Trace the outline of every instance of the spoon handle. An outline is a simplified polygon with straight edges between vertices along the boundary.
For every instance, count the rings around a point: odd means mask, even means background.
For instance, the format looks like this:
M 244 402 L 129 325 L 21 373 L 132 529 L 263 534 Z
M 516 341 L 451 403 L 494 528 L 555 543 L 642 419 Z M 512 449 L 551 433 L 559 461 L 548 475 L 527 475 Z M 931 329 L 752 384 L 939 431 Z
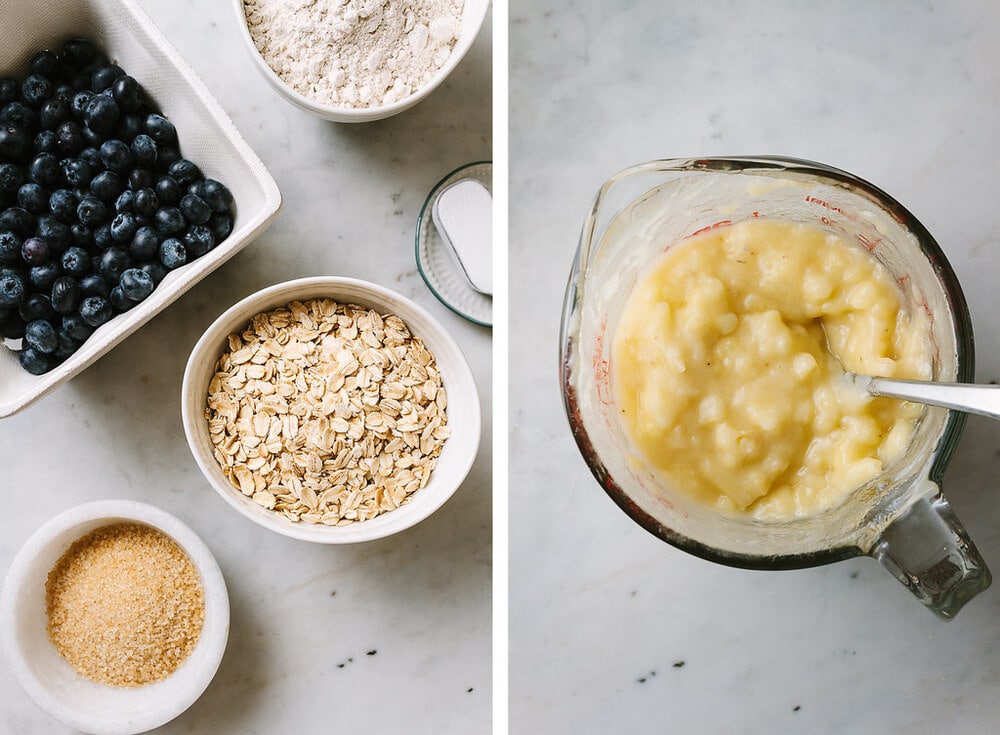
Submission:
M 996 419 L 1000 417 L 1000 385 L 945 383 L 929 381 L 917 381 L 865 376 L 855 376 L 855 382 L 869 391 L 872 395 L 899 398 L 985 416 Z

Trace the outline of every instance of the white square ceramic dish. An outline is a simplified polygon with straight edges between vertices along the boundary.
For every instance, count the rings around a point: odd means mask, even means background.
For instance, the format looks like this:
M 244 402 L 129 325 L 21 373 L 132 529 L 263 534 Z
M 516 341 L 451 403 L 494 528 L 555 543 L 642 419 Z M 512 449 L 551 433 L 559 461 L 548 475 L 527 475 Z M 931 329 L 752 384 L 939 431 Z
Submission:
M 224 182 L 235 198 L 235 219 L 232 234 L 210 253 L 168 274 L 148 299 L 97 329 L 76 353 L 45 375 L 33 376 L 20 367 L 15 351 L 0 347 L 0 417 L 9 416 L 36 401 L 93 363 L 245 246 L 271 222 L 282 202 L 276 183 L 207 88 L 146 15 L 130 0 L 64 0 L 42 3 L 32 0 L 0 0 L 0 76 L 22 74 L 32 53 L 45 48 L 54 48 L 70 37 L 85 36 L 96 42 L 108 55 L 141 83 L 150 100 L 177 126 L 182 154 L 196 163 L 207 176 Z

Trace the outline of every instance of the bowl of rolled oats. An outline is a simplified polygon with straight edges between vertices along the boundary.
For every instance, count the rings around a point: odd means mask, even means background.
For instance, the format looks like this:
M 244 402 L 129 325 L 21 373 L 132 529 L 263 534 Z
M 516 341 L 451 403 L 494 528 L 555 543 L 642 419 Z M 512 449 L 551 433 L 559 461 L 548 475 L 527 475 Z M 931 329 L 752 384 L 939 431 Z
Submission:
M 254 522 L 286 536 L 321 543 L 353 543 L 384 537 L 414 525 L 444 504 L 464 481 L 478 450 L 481 423 L 479 399 L 472 372 L 459 347 L 436 320 L 414 302 L 373 283 L 342 277 L 311 277 L 270 286 L 242 300 L 217 318 L 193 349 L 185 371 L 182 392 L 182 418 L 189 446 L 205 477 L 224 500 Z

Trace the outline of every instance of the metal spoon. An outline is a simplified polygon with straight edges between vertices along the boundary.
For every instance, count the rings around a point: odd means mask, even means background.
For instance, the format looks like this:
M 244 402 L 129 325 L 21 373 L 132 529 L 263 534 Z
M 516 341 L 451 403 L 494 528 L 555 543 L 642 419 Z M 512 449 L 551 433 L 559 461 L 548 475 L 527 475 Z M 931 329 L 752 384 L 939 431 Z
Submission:
M 996 419 L 1000 417 L 1000 385 L 966 384 L 894 379 L 853 374 L 848 374 L 849 379 L 856 385 L 865 390 L 871 395 L 898 398 L 985 416 Z

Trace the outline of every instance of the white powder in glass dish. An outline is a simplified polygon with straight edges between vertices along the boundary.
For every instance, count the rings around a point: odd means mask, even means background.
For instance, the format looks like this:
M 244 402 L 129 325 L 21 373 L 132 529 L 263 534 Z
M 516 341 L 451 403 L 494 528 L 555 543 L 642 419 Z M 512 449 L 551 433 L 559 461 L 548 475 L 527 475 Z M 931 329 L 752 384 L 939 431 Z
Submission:
M 265 61 L 283 81 L 303 96 L 319 104 L 354 109 L 377 107 L 397 102 L 413 94 L 427 83 L 449 58 L 460 33 L 464 0 L 244 0 L 243 6 L 252 40 Z

